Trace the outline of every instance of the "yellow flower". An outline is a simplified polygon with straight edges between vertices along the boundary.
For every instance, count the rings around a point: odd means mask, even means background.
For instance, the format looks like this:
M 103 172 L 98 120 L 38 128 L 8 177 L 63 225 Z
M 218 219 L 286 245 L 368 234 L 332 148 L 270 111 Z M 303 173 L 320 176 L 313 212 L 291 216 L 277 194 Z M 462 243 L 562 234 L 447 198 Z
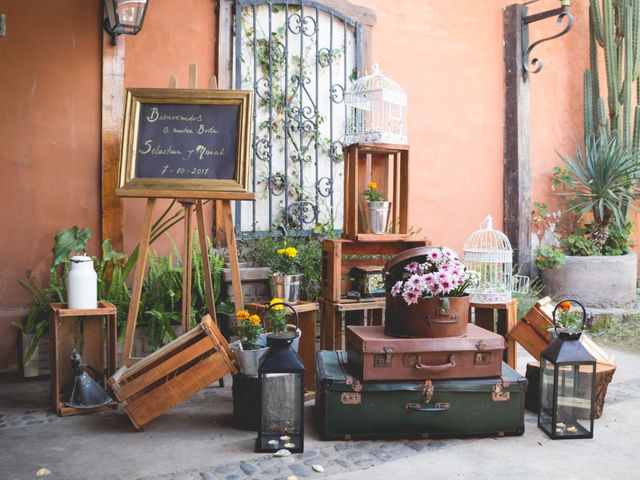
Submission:
M 284 255 L 286 253 L 286 249 L 285 248 L 281 248 L 277 250 L 277 253 L 281 255 Z
M 275 305 L 273 308 L 274 311 L 282 310 L 283 308 L 283 304 L 282 306 L 283 301 L 282 299 L 278 297 L 275 297 L 271 300 L 270 305 Z
M 298 252 L 297 253 L 297 249 L 293 247 L 287 247 L 284 252 L 286 255 L 292 258 L 296 257 Z
M 369 185 L 367 185 L 369 189 L 377 189 L 377 182 L 372 181 L 367 184 Z
M 241 310 L 236 312 L 236 318 L 242 320 L 250 318 L 250 316 L 249 312 L 245 310 Z
M 249 317 L 249 321 L 254 325 L 259 325 L 261 322 L 260 318 L 258 315 L 254 314 Z

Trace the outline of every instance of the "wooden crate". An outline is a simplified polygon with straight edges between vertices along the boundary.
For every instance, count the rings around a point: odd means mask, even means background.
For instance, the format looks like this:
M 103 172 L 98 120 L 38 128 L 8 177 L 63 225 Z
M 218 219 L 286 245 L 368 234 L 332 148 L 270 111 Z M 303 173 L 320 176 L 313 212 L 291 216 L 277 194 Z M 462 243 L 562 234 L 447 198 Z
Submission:
M 509 330 L 508 337 L 521 345 L 530 354 L 539 362 L 541 352 L 547 348 L 551 342 L 552 338 L 550 330 L 553 328 L 553 312 L 554 306 L 551 301 L 550 297 L 545 297 L 537 301 L 537 302 L 514 327 Z M 598 363 L 609 365 L 615 365 L 613 358 L 593 342 L 593 340 L 584 332 L 579 339 L 585 347 L 594 357 Z
M 345 170 L 343 237 L 358 240 L 370 240 L 377 241 L 384 237 L 388 240 L 405 239 L 408 235 L 408 193 L 409 183 L 408 179 L 409 151 L 409 146 L 405 145 L 371 144 L 358 143 L 344 148 Z M 366 201 L 363 195 L 370 181 L 376 182 L 380 191 L 384 193 L 388 200 L 392 202 L 390 214 L 390 226 L 388 234 L 380 235 L 368 233 L 368 223 L 365 216 L 366 212 Z
M 143 430 L 149 422 L 192 396 L 200 390 L 230 373 L 234 374 L 238 373 L 230 347 L 208 314 L 198 326 L 132 366 L 120 368 L 109 381 L 114 392 L 134 426 L 138 430 Z
M 512 328 L 516 325 L 517 319 L 517 299 L 511 299 L 510 301 L 490 304 L 470 303 L 470 309 L 474 311 L 474 316 L 476 325 L 504 336 L 507 344 L 503 359 L 509 366 L 515 370 L 517 369 L 517 364 L 516 343 L 514 338 L 508 335 Z M 494 316 L 497 320 L 494 327 Z
M 318 307 L 318 303 L 310 302 L 300 301 L 291 307 L 298 313 L 299 323 L 299 327 L 302 333 L 298 350 L 298 353 L 305 367 L 304 378 L 304 382 L 305 390 L 310 391 L 315 390 L 315 374 L 316 342 L 316 330 Z M 247 305 L 247 310 L 251 313 L 257 313 L 262 319 L 268 305 L 257 303 L 251 303 Z M 267 319 L 267 327 L 269 327 Z
M 70 361 L 72 350 L 76 349 L 80 353 L 82 360 L 108 379 L 116 370 L 117 326 L 117 311 L 115 306 L 109 302 L 99 301 L 97 309 L 68 309 L 65 303 L 55 303 L 50 305 L 51 328 L 51 397 L 53 407 L 57 414 L 62 416 L 93 413 L 117 407 L 116 401 L 101 407 L 86 409 L 73 408 L 65 405 L 75 378 Z M 94 373 L 88 370 L 89 375 Z
M 341 301 L 346 292 L 355 288 L 351 278 L 351 268 L 358 267 L 383 266 L 389 259 L 402 252 L 412 248 L 425 246 L 429 243 L 425 240 L 412 240 L 392 241 L 388 240 L 370 241 L 357 241 L 344 239 L 324 240 L 322 244 L 322 272 L 321 297 L 328 301 L 335 302 Z
M 384 298 L 370 298 L 358 301 L 354 300 L 343 300 L 339 302 L 334 302 L 324 299 L 319 299 L 321 320 L 320 321 L 320 348 L 323 350 L 343 350 L 345 345 L 344 337 L 346 325 L 382 325 L 384 322 L 384 314 L 386 306 L 386 302 Z

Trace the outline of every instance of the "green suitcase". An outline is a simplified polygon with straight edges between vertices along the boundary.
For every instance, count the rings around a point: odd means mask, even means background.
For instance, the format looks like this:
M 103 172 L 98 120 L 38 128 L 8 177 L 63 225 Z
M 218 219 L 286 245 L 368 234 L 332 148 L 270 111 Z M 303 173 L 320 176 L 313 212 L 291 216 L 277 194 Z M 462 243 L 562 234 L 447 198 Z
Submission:
M 339 440 L 385 438 L 422 438 L 521 435 L 524 431 L 524 405 L 527 380 L 503 362 L 502 377 L 474 379 L 401 382 L 380 381 L 372 382 L 361 382 L 348 374 L 346 369 L 347 355 L 344 351 L 320 351 L 317 355 L 316 419 L 321 438 Z

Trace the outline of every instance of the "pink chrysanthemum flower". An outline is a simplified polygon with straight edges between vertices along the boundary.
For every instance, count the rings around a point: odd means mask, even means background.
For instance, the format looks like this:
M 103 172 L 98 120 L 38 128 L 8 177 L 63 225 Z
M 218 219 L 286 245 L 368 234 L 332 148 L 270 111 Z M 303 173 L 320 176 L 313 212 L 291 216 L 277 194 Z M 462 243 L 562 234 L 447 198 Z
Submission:
M 405 270 L 411 273 L 416 273 L 418 270 L 419 265 L 418 262 L 414 261 L 411 261 L 405 268 Z

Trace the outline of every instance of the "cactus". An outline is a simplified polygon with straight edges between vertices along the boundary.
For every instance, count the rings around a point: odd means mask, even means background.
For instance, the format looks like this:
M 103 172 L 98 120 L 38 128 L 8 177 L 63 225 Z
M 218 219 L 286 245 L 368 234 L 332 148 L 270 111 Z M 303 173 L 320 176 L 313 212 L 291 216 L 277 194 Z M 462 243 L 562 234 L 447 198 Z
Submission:
M 599 136 L 603 134 L 617 134 L 627 148 L 634 149 L 640 147 L 640 107 L 634 104 L 640 104 L 640 83 L 638 79 L 640 75 L 640 0 L 590 0 L 590 16 L 589 20 L 590 38 L 590 67 L 584 74 L 584 127 L 585 139 L 591 132 Z M 599 81 L 598 48 L 602 48 L 604 53 L 604 64 L 606 76 L 606 102 Z M 636 93 L 635 103 L 633 98 L 634 88 Z

